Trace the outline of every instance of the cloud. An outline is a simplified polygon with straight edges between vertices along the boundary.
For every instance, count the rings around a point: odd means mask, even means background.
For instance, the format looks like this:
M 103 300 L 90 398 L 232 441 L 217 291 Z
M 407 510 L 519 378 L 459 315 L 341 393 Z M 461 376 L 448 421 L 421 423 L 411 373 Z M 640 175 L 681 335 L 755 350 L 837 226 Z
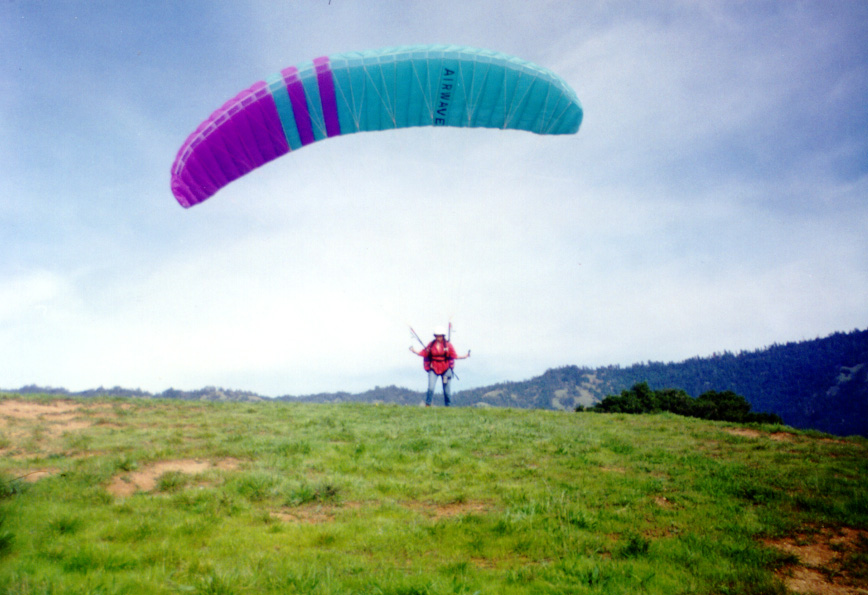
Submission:
M 528 2 L 355 3 L 337 0 L 305 3 L 191 4 L 114 9 L 73 2 L 58 9 L 24 3 L 2 7 L 0 46 L 19 69 L 0 73 L 0 133 L 15 140 L 0 147 L 6 168 L 0 176 L 0 251 L 0 334 L 5 362 L 0 387 L 34 382 L 79 388 L 116 384 L 154 390 L 222 385 L 276 395 L 420 383 L 419 361 L 408 353 L 408 322 L 423 334 L 453 318 L 458 350 L 473 348 L 473 358 L 461 365 L 462 388 L 532 376 L 559 364 L 599 365 L 682 358 L 822 335 L 864 324 L 868 287 L 865 136 L 867 121 L 863 5 L 706 3 L 592 3 Z M 263 167 L 192 210 L 180 209 L 168 190 L 169 168 L 179 146 L 200 121 L 240 89 L 283 67 L 332 52 L 429 42 L 463 43 L 517 54 L 557 71 L 577 90 L 587 112 L 580 134 L 560 139 L 505 131 L 420 129 L 349 135 L 313 145 Z

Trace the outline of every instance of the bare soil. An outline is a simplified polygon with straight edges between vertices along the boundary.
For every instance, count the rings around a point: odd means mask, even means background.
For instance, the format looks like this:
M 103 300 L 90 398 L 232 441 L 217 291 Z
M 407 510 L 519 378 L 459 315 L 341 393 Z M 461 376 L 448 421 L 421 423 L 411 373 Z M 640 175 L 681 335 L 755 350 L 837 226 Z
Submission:
M 318 524 L 332 521 L 339 511 L 364 507 L 364 503 L 358 502 L 345 502 L 338 504 L 309 504 L 291 508 L 287 507 L 271 512 L 271 517 L 281 521 L 291 523 Z M 484 513 L 488 507 L 486 503 L 477 501 L 441 504 L 417 501 L 406 501 L 399 504 L 404 507 L 419 513 L 435 521 L 445 518 L 449 518 L 465 514 Z
M 13 399 L 0 400 L 0 429 L 9 442 L 8 448 L 0 448 L 0 456 L 26 457 L 27 455 L 9 453 L 14 446 L 35 433 L 41 437 L 40 442 L 48 453 L 57 445 L 47 444 L 55 439 L 91 427 L 95 423 L 89 416 L 97 412 L 104 414 L 114 411 L 115 405 L 104 403 L 84 403 L 61 400 L 42 402 Z M 151 492 L 163 474 L 173 472 L 196 475 L 212 469 L 232 470 L 238 468 L 239 462 L 233 459 L 224 459 L 216 461 L 184 460 L 155 462 L 137 470 L 115 476 L 107 488 L 110 493 L 117 497 L 126 497 L 138 491 Z M 52 467 L 41 467 L 22 470 L 17 478 L 30 482 L 35 482 L 58 471 Z M 104 419 L 98 423 L 112 425 Z
M 792 442 L 799 439 L 796 435 L 788 432 L 779 432 L 767 433 L 751 428 L 725 428 L 724 431 L 732 435 L 753 438 L 767 438 L 776 441 Z M 827 443 L 845 443 L 844 440 L 826 437 L 811 437 L 810 440 Z
M 798 563 L 784 567 L 777 573 L 788 589 L 798 594 L 827 595 L 868 595 L 868 582 L 863 571 L 856 575 L 849 569 L 854 568 L 854 556 L 860 555 L 864 558 L 868 541 L 868 530 L 847 528 L 835 530 L 823 528 L 810 533 L 805 533 L 776 540 L 766 540 L 765 544 L 792 555 L 797 559 Z
M 0 456 L 13 459 L 28 458 L 28 455 L 15 452 L 17 445 L 30 438 L 44 446 L 68 434 L 88 428 L 92 425 L 91 421 L 81 416 L 82 404 L 61 400 L 42 403 L 15 399 L 0 400 L 0 432 L 5 440 L 0 446 Z M 57 469 L 50 467 L 23 469 L 18 477 L 31 483 L 57 472 Z M 45 452 L 51 453 L 53 448 L 45 448 Z M 104 408 L 105 404 L 93 404 Z
M 795 438 L 793 434 L 786 432 L 779 432 L 769 433 L 761 432 L 755 429 L 747 428 L 727 428 L 723 430 L 732 435 L 754 438 L 766 437 L 772 440 L 779 441 L 791 441 Z
M 18 422 L 31 422 L 36 421 L 41 422 L 47 432 L 53 436 L 59 436 L 66 432 L 74 431 L 90 427 L 91 423 L 86 420 L 78 419 L 79 404 L 58 401 L 49 403 L 39 403 L 11 400 L 0 401 L 0 429 L 9 428 L 14 430 Z
M 147 492 L 153 491 L 156 487 L 160 477 L 169 472 L 174 472 L 191 475 L 197 475 L 212 469 L 234 470 L 238 468 L 238 461 L 233 459 L 226 459 L 215 461 L 184 459 L 186 460 L 163 461 L 150 464 L 140 470 L 121 474 L 114 477 L 107 488 L 108 492 L 116 497 L 129 497 L 138 491 Z

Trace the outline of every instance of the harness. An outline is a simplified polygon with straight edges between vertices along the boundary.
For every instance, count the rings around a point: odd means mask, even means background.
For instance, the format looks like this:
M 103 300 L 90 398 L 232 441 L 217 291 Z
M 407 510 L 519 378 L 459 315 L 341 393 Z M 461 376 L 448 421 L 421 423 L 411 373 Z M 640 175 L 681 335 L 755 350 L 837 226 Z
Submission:
M 437 339 L 431 341 L 426 348 L 427 354 L 425 360 L 429 362 L 450 362 L 454 360 L 449 354 L 449 342 L 444 342 L 440 351 L 436 352 L 434 348 L 437 343 Z M 451 367 L 447 369 L 451 369 Z

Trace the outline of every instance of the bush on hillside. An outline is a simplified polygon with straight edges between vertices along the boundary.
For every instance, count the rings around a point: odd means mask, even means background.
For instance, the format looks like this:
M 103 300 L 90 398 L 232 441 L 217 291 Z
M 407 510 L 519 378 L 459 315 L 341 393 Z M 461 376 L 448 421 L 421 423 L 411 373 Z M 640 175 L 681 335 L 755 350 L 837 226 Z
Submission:
M 620 395 L 609 395 L 589 410 L 602 413 L 656 413 L 667 411 L 680 415 L 710 420 L 746 423 L 783 423 L 780 417 L 774 414 L 750 412 L 751 406 L 745 398 L 731 391 L 718 392 L 713 390 L 705 392 L 695 399 L 680 389 L 665 389 L 656 391 L 651 389 L 647 382 L 641 382 L 634 385 L 631 389 L 622 391 Z

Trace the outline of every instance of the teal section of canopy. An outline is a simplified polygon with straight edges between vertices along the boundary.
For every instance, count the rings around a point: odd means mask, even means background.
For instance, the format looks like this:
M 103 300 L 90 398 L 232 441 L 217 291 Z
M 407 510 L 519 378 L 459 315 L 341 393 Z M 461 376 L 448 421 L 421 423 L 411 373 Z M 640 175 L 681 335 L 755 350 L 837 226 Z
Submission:
M 314 136 L 314 140 L 318 141 L 327 138 L 325 122 L 320 95 L 316 73 L 312 62 L 301 64 L 298 68 L 298 76 L 302 83 L 307 101 L 308 111 L 311 124 L 311 129 Z
M 328 57 L 335 84 L 335 93 L 341 134 L 406 127 L 434 125 L 465 127 L 481 127 L 524 130 L 541 134 L 570 134 L 578 131 L 583 115 L 581 105 L 574 91 L 559 77 L 549 70 L 518 58 L 492 51 L 456 46 L 411 46 L 334 55 Z
M 294 116 L 290 98 L 283 77 L 279 74 L 274 74 L 266 79 L 266 83 L 274 100 L 276 109 L 288 144 L 291 150 L 296 150 L 302 147 L 302 145 Z

